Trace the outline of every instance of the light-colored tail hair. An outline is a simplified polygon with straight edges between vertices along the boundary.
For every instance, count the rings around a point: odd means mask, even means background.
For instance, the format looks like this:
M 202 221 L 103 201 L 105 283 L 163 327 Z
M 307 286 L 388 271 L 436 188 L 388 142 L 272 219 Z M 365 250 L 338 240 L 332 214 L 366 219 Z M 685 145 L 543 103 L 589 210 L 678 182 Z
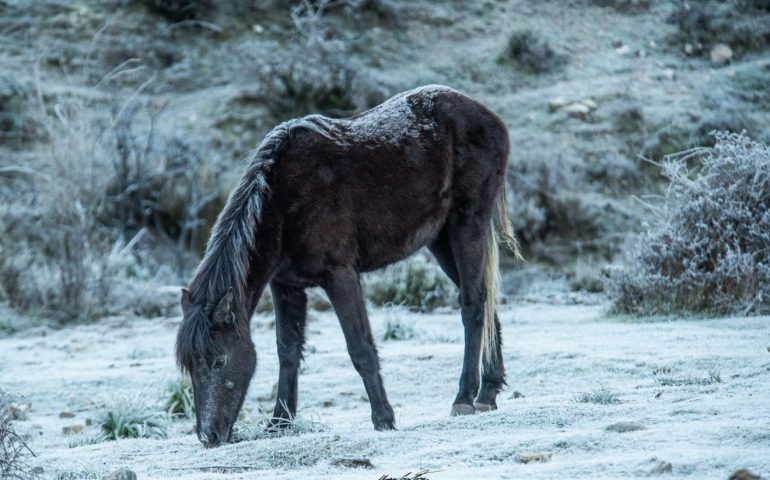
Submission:
M 499 249 L 498 244 L 504 245 L 513 255 L 518 260 L 522 260 L 518 243 L 514 235 L 514 231 L 509 219 L 504 184 L 496 204 L 496 210 L 490 225 L 490 231 L 488 235 L 484 280 L 487 293 L 484 315 L 484 322 L 482 331 L 481 354 L 484 365 L 494 365 L 497 361 L 499 346 L 497 336 L 497 328 L 495 322 L 495 310 L 499 299 L 500 287 L 499 262 Z

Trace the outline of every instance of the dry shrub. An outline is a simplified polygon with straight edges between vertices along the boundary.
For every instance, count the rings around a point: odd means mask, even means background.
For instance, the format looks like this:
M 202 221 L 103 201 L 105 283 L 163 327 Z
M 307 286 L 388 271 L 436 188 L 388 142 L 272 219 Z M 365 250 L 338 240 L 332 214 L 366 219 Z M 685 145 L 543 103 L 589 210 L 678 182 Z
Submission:
M 611 8 L 619 12 L 626 13 L 637 13 L 647 11 L 650 9 L 652 0 L 591 0 L 591 4 L 602 7 Z
M 531 31 L 518 31 L 512 33 L 509 37 L 508 42 L 504 51 L 499 60 L 504 63 L 511 63 L 524 70 L 534 73 L 543 73 L 554 70 L 564 65 L 567 61 L 566 56 L 556 53 L 547 41 L 539 37 Z
M 764 1 L 726 2 L 708 0 L 696 2 L 680 0 L 668 19 L 669 23 L 675 25 L 676 30 L 669 38 L 670 42 L 686 50 L 687 54 L 708 54 L 712 46 L 718 43 L 728 44 L 738 55 L 763 49 L 770 43 L 770 17 Z
M 630 166 L 610 162 L 594 165 L 578 157 L 558 155 L 544 158 L 538 155 L 525 155 L 511 160 L 508 173 L 509 211 L 517 235 L 528 256 L 561 264 L 576 253 L 593 253 L 607 255 L 617 250 L 623 218 L 610 196 L 598 188 L 612 180 L 607 172 L 620 172 L 628 170 Z
M 715 133 L 716 144 L 713 148 L 696 150 L 669 157 L 663 165 L 663 174 L 670 182 L 663 207 L 659 210 L 656 225 L 641 237 L 628 266 L 613 273 L 609 286 L 618 312 L 641 314 L 667 313 L 677 311 L 699 311 L 716 314 L 768 312 L 770 308 L 770 147 L 761 143 L 752 141 L 743 134 Z M 700 168 L 690 169 L 687 162 L 695 155 L 700 157 Z
M 13 405 L 18 399 L 14 396 L 0 390 L 0 478 L 10 480 L 31 480 L 39 478 L 38 472 L 27 463 L 30 456 L 34 455 L 28 446 L 26 437 L 17 433 L 14 424 Z
M 141 0 L 141 2 L 153 11 L 173 21 L 181 21 L 199 18 L 204 15 L 212 8 L 213 4 L 210 0 Z
M 352 60 L 342 42 L 325 40 L 313 35 L 306 43 L 293 43 L 289 45 L 269 44 L 258 42 L 248 42 L 239 49 L 245 67 L 254 73 L 260 86 L 259 101 L 264 104 L 274 121 L 281 121 L 313 113 L 320 113 L 336 117 L 345 116 L 364 110 L 384 101 L 391 93 L 388 88 L 381 84 L 361 65 Z
M 206 235 L 204 225 L 210 224 L 224 196 L 218 187 L 217 157 L 198 144 L 159 132 L 155 127 L 156 111 L 140 120 L 138 103 L 131 99 L 126 102 L 103 105 L 75 97 L 61 97 L 49 103 L 42 96 L 34 108 L 47 137 L 44 147 L 32 165 L 17 170 L 22 173 L 5 180 L 0 190 L 0 291 L 15 308 L 26 311 L 38 311 L 64 322 L 92 318 L 130 306 L 140 309 L 137 313 L 157 314 L 164 312 L 144 301 L 158 266 L 146 253 L 147 244 L 165 245 L 165 264 L 171 258 L 177 262 L 177 274 L 181 274 L 190 248 L 201 243 Z

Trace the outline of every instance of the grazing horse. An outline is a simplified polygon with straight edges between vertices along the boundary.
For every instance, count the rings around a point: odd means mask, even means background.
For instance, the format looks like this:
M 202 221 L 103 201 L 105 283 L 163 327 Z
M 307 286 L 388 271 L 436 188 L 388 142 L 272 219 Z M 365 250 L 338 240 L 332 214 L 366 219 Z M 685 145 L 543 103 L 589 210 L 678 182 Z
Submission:
M 362 295 L 361 273 L 372 271 L 406 258 L 425 245 L 458 288 L 465 339 L 465 350 L 459 389 L 451 410 L 453 416 L 496 408 L 496 396 L 505 384 L 499 322 L 495 311 L 498 271 L 498 240 L 519 254 L 506 210 L 504 182 L 509 148 L 507 129 L 500 119 L 482 104 L 446 86 L 426 86 L 399 94 L 373 109 L 346 119 L 334 119 L 313 115 L 285 122 L 268 133 L 247 164 L 246 171 L 218 217 L 203 259 L 181 299 L 183 315 L 175 348 L 180 367 L 192 377 L 196 410 L 196 433 L 205 446 L 218 446 L 228 440 L 256 366 L 256 354 L 250 335 L 250 318 L 265 287 L 270 285 L 276 317 L 276 337 L 280 368 L 273 426 L 296 414 L 299 367 L 305 339 L 306 287 L 319 286 L 325 290 L 338 317 L 353 365 L 361 376 L 371 404 L 371 417 L 376 430 L 394 429 L 394 415 L 383 386 L 377 352 Z

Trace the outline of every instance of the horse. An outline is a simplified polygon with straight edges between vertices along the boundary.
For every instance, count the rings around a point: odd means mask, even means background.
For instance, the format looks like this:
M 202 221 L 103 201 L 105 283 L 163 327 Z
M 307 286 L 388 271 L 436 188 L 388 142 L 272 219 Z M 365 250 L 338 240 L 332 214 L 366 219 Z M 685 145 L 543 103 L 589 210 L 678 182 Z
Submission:
M 250 334 L 250 319 L 264 289 L 269 285 L 273 300 L 279 369 L 277 399 L 269 425 L 284 425 L 297 413 L 298 372 L 305 340 L 307 288 L 319 286 L 326 292 L 340 323 L 353 366 L 361 376 L 371 407 L 371 419 L 375 430 L 395 429 L 394 413 L 383 386 L 378 356 L 362 293 L 361 274 L 392 264 L 427 246 L 444 272 L 457 285 L 465 342 L 459 390 L 450 409 L 453 416 L 497 409 L 496 397 L 505 384 L 500 325 L 495 309 L 498 287 L 498 243 L 519 254 L 506 208 L 505 177 L 509 152 L 508 132 L 503 122 L 487 107 L 452 88 L 431 84 L 402 93 L 369 110 L 349 118 L 333 119 L 316 114 L 282 123 L 269 132 L 249 158 L 242 177 L 217 218 L 203 258 L 181 297 L 183 317 L 175 344 L 179 368 L 191 377 L 196 411 L 196 434 L 207 448 L 227 443 L 256 367 L 256 353 Z

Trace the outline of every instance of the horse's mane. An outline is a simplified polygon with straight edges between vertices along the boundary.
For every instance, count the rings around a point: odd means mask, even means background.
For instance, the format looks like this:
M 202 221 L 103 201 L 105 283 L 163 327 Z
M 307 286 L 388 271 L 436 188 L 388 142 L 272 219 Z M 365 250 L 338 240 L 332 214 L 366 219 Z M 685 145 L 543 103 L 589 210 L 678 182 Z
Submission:
M 217 351 L 210 334 L 210 316 L 220 299 L 232 288 L 233 294 L 233 304 L 237 330 L 244 335 L 248 334 L 247 280 L 250 261 L 256 250 L 256 229 L 260 219 L 265 197 L 269 191 L 267 175 L 271 167 L 286 146 L 290 134 L 293 129 L 301 127 L 320 132 L 329 131 L 315 122 L 307 122 L 301 119 L 283 123 L 270 131 L 249 158 L 246 169 L 238 185 L 231 193 L 213 228 L 204 256 L 189 285 L 191 300 L 190 310 L 180 326 L 176 346 L 177 361 L 182 369 L 189 371 L 194 355 L 206 356 Z

